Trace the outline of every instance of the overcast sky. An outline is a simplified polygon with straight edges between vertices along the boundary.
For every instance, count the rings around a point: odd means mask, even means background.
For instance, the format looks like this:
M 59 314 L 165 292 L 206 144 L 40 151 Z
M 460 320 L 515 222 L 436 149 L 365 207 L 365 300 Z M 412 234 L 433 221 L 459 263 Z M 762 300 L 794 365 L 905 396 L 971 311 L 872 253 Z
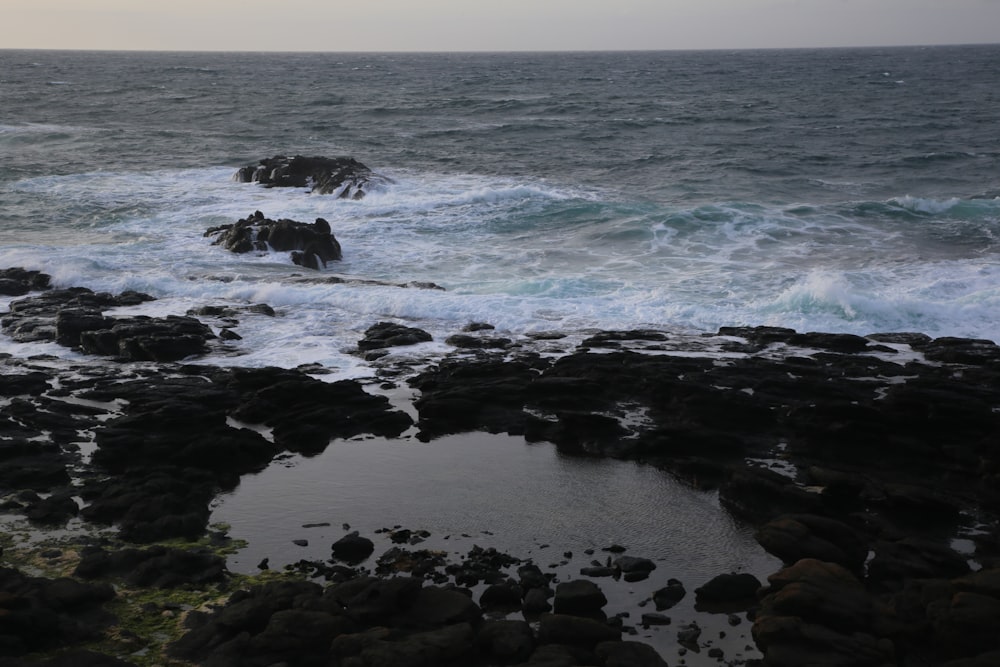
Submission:
M 0 48 L 289 51 L 390 51 L 698 49 L 983 43 L 1000 42 L 1000 0 L 353 0 L 349 2 L 338 0 L 0 0 Z

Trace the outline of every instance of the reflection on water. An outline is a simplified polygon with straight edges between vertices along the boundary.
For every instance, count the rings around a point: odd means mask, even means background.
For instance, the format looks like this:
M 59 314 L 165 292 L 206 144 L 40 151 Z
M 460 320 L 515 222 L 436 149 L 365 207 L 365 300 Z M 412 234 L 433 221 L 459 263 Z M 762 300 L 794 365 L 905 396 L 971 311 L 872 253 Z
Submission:
M 446 549 L 456 560 L 474 545 L 496 548 L 554 571 L 561 580 L 579 577 L 579 569 L 609 556 L 600 549 L 615 543 L 628 547 L 627 554 L 653 559 L 658 565 L 648 581 L 633 583 L 596 579 L 609 599 L 608 615 L 628 610 L 631 623 L 638 625 L 641 613 L 655 609 L 637 606 L 670 578 L 681 579 L 689 595 L 668 613 L 675 619 L 672 627 L 641 630 L 638 638 L 655 644 L 665 656 L 675 649 L 676 627 L 694 619 L 707 631 L 728 632 L 727 655 L 742 651 L 744 657 L 751 657 L 748 621 L 732 629 L 724 615 L 716 619 L 693 612 L 694 589 L 718 574 L 746 570 L 762 579 L 779 567 L 755 542 L 750 529 L 735 522 L 718 504 L 716 494 L 691 490 L 658 469 L 638 463 L 564 456 L 551 444 L 529 444 L 515 436 L 469 433 L 431 441 L 368 439 L 333 442 L 323 454 L 313 458 L 295 457 L 272 465 L 260 474 L 244 477 L 239 488 L 217 500 L 212 520 L 229 524 L 231 537 L 249 540 L 249 547 L 229 558 L 230 570 L 251 573 L 265 556 L 273 569 L 303 558 L 328 560 L 331 543 L 345 534 L 344 523 L 376 542 L 375 558 L 392 546 L 388 536 L 374 534 L 379 528 L 399 526 L 430 531 L 431 537 L 415 548 Z M 306 547 L 295 546 L 291 540 L 308 540 Z M 687 656 L 688 665 L 699 664 L 695 656 Z
M 329 558 L 329 543 L 341 536 L 343 522 L 371 537 L 375 529 L 397 525 L 431 531 L 432 537 L 425 546 L 448 546 L 444 538 L 493 533 L 489 541 L 518 557 L 539 551 L 546 543 L 559 553 L 622 544 L 633 554 L 664 562 L 679 578 L 746 568 L 761 560 L 761 552 L 748 529 L 740 526 L 718 505 L 715 494 L 693 491 L 658 469 L 638 463 L 564 456 L 549 444 L 526 444 L 522 438 L 470 432 L 433 441 L 368 439 L 335 442 L 319 457 L 289 459 L 243 481 L 235 491 L 219 499 L 212 519 L 232 525 L 232 536 L 250 540 L 250 547 L 230 564 L 236 570 L 253 569 L 260 557 L 269 556 L 273 565 L 304 557 Z M 318 550 L 292 547 L 292 539 L 316 540 Z M 327 529 L 304 529 L 302 524 L 331 522 Z

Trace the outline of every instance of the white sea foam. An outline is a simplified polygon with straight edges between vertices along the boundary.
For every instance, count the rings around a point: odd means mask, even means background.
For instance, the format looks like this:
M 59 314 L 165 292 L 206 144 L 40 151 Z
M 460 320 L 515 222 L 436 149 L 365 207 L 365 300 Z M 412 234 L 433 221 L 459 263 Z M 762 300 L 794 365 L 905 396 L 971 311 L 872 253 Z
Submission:
M 950 198 L 943 200 L 915 197 L 907 195 L 906 196 L 895 198 L 891 201 L 904 209 L 918 213 L 935 215 L 947 212 L 959 204 L 962 200 L 955 198 Z
M 889 227 L 850 217 L 839 207 L 722 203 L 683 209 L 647 203 L 629 203 L 596 189 L 562 187 L 538 181 L 476 175 L 388 172 L 394 182 L 376 189 L 361 201 L 345 201 L 292 189 L 270 189 L 230 181 L 231 167 L 142 173 L 98 172 L 21 180 L 11 187 L 15 194 L 42 199 L 56 214 L 52 226 L 19 233 L 19 242 L 0 247 L 0 265 L 39 269 L 52 275 L 57 286 L 81 285 L 100 291 L 140 290 L 160 300 L 124 312 L 179 315 L 200 305 L 270 303 L 279 316 L 241 315 L 237 331 L 244 339 L 229 345 L 236 357 L 220 357 L 217 362 L 249 365 L 321 363 L 349 376 L 365 371 L 350 353 L 368 325 L 391 319 L 427 329 L 439 342 L 471 321 L 489 321 L 508 337 L 541 331 L 658 327 L 688 331 L 737 324 L 776 324 L 800 329 L 863 332 L 899 330 L 993 338 L 1000 311 L 1000 263 L 976 250 L 974 262 L 962 245 L 955 246 L 959 257 L 936 261 L 921 259 L 917 227 Z M 232 222 L 255 211 L 308 222 L 324 216 L 344 247 L 344 259 L 317 273 L 291 265 L 287 252 L 230 253 L 203 236 L 206 228 Z M 980 228 L 989 227 L 997 205 L 900 197 L 895 204 L 936 217 L 970 205 Z M 351 279 L 436 282 L 446 291 L 362 284 Z M 344 284 L 302 281 L 334 275 L 348 279 Z

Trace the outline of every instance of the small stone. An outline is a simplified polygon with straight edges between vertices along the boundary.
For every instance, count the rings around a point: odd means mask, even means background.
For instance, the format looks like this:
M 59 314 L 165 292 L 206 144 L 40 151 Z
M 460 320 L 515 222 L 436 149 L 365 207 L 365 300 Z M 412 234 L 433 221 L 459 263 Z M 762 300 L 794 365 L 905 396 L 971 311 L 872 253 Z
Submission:
M 645 626 L 654 626 L 671 625 L 672 619 L 668 616 L 657 613 L 644 613 L 641 617 L 641 623 Z

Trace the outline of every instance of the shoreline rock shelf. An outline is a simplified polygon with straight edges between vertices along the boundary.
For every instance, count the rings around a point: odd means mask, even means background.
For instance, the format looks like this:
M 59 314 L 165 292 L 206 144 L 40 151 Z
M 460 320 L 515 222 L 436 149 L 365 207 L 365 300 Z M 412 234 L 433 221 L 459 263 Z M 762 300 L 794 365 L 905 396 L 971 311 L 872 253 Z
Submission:
M 396 438 L 415 425 L 420 440 L 468 431 L 502 432 L 553 443 L 566 455 L 644 460 L 701 489 L 718 489 L 721 504 L 756 530 L 759 543 L 785 563 L 763 583 L 744 573 L 726 573 L 708 582 L 670 580 L 670 566 L 628 554 L 592 564 L 591 576 L 651 577 L 649 601 L 662 613 L 693 591 L 699 613 L 718 614 L 737 627 L 746 613 L 765 665 L 987 665 L 1000 652 L 1000 347 L 986 341 L 891 333 L 862 337 L 767 328 L 726 328 L 716 334 L 682 340 L 662 331 L 600 332 L 556 359 L 519 344 L 475 347 L 464 344 L 422 368 L 374 354 L 382 378 L 401 378 L 417 391 L 414 420 L 353 380 L 325 384 L 300 370 L 220 368 L 168 362 L 134 365 L 62 364 L 8 356 L 0 360 L 0 478 L 5 512 L 27 516 L 39 526 L 62 526 L 75 515 L 92 526 L 116 525 L 118 535 L 84 554 L 87 564 L 78 576 L 31 582 L 12 567 L 0 572 L 0 618 L 48 618 L 62 629 L 44 649 L 64 647 L 82 656 L 82 645 L 115 624 L 104 611 L 116 605 L 104 583 L 80 583 L 82 574 L 113 582 L 137 562 L 152 582 L 175 582 L 189 562 L 204 579 L 191 587 L 236 585 L 214 609 L 187 613 L 182 635 L 167 650 L 175 658 L 210 664 L 462 664 L 661 665 L 662 657 L 621 635 L 630 621 L 605 615 L 601 589 L 586 576 L 556 582 L 531 563 L 483 550 L 456 564 L 400 546 L 412 534 L 402 530 L 372 574 L 370 540 L 357 535 L 331 549 L 342 560 L 301 565 L 273 580 L 236 579 L 192 542 L 208 535 L 209 505 L 216 494 L 289 451 L 314 455 L 334 438 L 370 434 Z M 140 295 L 97 295 L 85 290 L 47 290 L 14 302 L 2 319 L 5 334 L 20 340 L 62 340 L 81 347 L 86 332 L 115 330 L 102 310 Z M 702 621 L 670 624 L 670 616 L 647 612 L 642 623 L 675 635 L 682 646 L 728 663 Z M 0 651 L 27 664 L 48 664 L 38 648 L 0 622 Z M 0 273 L 0 283 L 12 296 L 42 290 L 48 282 L 35 273 L 12 270 Z M 401 332 L 412 343 L 426 337 L 388 324 L 373 327 L 358 347 L 376 352 Z M 68 624 L 77 613 L 103 620 L 74 635 Z M 192 541 L 179 556 L 154 543 L 169 537 Z M 525 620 L 492 616 L 519 604 Z M 94 450 L 88 460 L 79 454 L 81 441 Z

